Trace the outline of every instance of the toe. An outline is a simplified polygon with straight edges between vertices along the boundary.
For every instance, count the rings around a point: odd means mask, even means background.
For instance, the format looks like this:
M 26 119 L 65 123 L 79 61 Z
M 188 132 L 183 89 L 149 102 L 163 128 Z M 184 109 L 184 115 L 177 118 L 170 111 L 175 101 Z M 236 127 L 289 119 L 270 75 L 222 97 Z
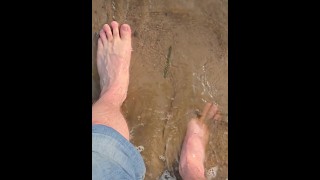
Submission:
M 119 25 L 116 21 L 112 21 L 111 24 L 112 29 L 113 33 L 113 37 L 115 38 L 119 37 Z
M 206 104 L 202 112 L 201 116 L 199 120 L 201 121 L 199 122 L 203 122 L 207 117 L 207 115 L 212 105 L 212 103 L 206 103 Z
M 98 41 L 98 49 L 99 49 L 103 47 L 103 44 L 101 38 L 99 38 Z
M 103 53 L 103 48 L 104 46 L 102 42 L 101 38 L 98 39 L 97 53 L 98 56 L 101 55 L 102 51 Z
M 222 119 L 222 117 L 218 111 L 217 114 L 214 115 L 213 119 L 217 121 L 223 120 Z
M 211 119 L 212 118 L 216 115 L 218 110 L 218 106 L 214 104 L 213 104 L 209 110 L 207 115 L 207 119 Z
M 120 33 L 121 39 L 126 39 L 130 40 L 131 38 L 131 29 L 129 25 L 128 24 L 124 24 L 122 25 L 121 25 L 120 29 Z
M 103 27 L 103 31 L 104 30 L 108 40 L 111 41 L 113 38 L 112 32 L 110 26 L 107 24 L 106 23 Z
M 107 43 L 107 39 L 105 31 L 102 29 L 99 34 L 100 36 L 100 38 L 103 44 L 106 44 Z

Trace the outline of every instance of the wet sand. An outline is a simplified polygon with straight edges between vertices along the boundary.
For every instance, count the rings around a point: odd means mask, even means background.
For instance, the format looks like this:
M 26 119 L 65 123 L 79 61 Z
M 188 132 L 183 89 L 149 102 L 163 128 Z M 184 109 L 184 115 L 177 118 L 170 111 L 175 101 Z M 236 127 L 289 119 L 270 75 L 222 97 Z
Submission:
M 92 98 L 93 102 L 97 99 L 99 92 L 99 78 L 96 70 L 95 63 L 97 37 L 95 35 L 105 23 L 109 23 L 113 20 L 131 25 L 133 35 L 133 49 L 130 70 L 130 81 L 127 99 L 122 107 L 123 113 L 127 120 L 130 132 L 131 142 L 136 146 L 144 146 L 142 153 L 147 169 L 146 180 L 159 178 L 162 172 L 167 169 L 174 173 L 179 180 L 180 178 L 177 170 L 180 150 L 186 130 L 186 125 L 190 119 L 197 111 L 201 111 L 206 102 L 213 102 L 219 105 L 223 117 L 221 121 L 210 123 L 211 132 L 205 165 L 207 171 L 213 167 L 218 167 L 215 179 L 226 179 L 228 175 L 228 31 L 228 1 L 222 0 L 178 0 L 174 1 L 168 0 L 93 0 L 92 33 L 93 44 L 92 49 L 93 53 L 92 58 L 93 66 L 92 81 Z

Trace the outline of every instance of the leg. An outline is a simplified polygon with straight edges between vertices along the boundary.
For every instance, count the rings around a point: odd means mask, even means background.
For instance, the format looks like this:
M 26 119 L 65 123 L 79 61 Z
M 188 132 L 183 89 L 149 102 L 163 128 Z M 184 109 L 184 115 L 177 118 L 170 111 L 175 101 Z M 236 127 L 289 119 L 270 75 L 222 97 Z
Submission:
M 194 118 L 188 123 L 187 132 L 184 140 L 180 158 L 179 168 L 179 172 L 181 176 L 184 180 L 205 180 L 204 165 L 205 155 L 205 151 L 208 140 L 209 134 L 208 129 L 205 123 L 205 120 L 213 119 L 217 119 L 220 117 L 217 113 L 217 106 L 210 103 L 207 103 L 203 111 L 201 118 L 198 119 Z
M 100 124 L 111 127 L 117 131 L 129 141 L 129 133 L 126 121 L 121 112 L 121 106 L 126 97 L 129 83 L 129 69 L 132 49 L 131 44 L 131 30 L 129 25 L 123 24 L 120 28 L 117 22 L 113 21 L 110 28 L 109 24 L 105 24 L 100 32 L 100 37 L 98 40 L 97 61 L 98 71 L 100 78 L 101 91 L 100 98 L 92 107 L 92 124 Z

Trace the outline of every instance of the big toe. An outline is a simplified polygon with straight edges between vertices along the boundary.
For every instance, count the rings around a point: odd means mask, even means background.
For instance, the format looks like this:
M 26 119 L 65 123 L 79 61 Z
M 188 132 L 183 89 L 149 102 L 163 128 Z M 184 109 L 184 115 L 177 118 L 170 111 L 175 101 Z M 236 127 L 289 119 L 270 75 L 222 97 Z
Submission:
M 121 39 L 125 39 L 130 40 L 131 38 L 131 29 L 129 25 L 127 24 L 123 24 L 122 26 L 121 24 L 120 33 Z

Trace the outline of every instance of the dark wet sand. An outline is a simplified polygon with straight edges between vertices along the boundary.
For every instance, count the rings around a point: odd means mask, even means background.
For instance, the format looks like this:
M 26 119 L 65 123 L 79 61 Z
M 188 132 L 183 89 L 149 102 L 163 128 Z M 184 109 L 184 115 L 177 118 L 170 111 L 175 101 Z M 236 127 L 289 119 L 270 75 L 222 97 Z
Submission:
M 93 65 L 95 61 L 96 39 L 94 33 L 99 31 L 103 24 L 116 20 L 120 23 L 127 23 L 131 25 L 133 33 L 133 48 L 130 72 L 130 81 L 127 99 L 122 108 L 128 122 L 132 143 L 136 146 L 144 146 L 144 151 L 141 152 L 147 167 L 146 179 L 157 179 L 165 169 L 173 170 L 179 179 L 177 169 L 179 158 L 179 153 L 186 129 L 187 121 L 194 115 L 196 110 L 202 110 L 205 102 L 212 101 L 218 104 L 222 112 L 223 120 L 210 124 L 211 135 L 207 151 L 207 156 L 205 164 L 207 170 L 213 167 L 218 166 L 216 179 L 226 179 L 228 175 L 228 31 L 228 1 L 222 0 L 177 0 L 173 2 L 169 0 L 93 0 L 92 18 L 93 46 Z M 93 102 L 99 96 L 99 82 L 97 73 L 94 67 L 92 76 L 93 82 Z M 165 161 L 158 159 L 161 155 L 165 157 Z M 170 58 L 167 57 L 171 46 Z

